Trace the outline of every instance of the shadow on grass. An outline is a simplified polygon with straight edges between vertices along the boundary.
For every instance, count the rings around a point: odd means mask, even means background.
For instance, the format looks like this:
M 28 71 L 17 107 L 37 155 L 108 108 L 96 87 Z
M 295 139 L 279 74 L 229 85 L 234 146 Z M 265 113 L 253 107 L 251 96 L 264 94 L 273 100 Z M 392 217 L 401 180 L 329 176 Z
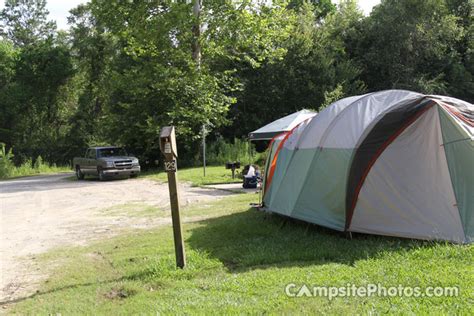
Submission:
M 111 284 L 123 281 L 134 280 L 130 277 L 121 277 L 113 279 L 101 281 L 72 284 L 54 288 L 50 290 L 42 291 L 37 291 L 30 295 L 9 300 L 0 301 L 0 306 L 6 306 L 21 302 L 30 299 L 43 296 L 48 294 L 55 293 L 67 290 L 73 289 L 77 289 L 83 287 L 102 285 L 107 284 Z
M 218 259 L 230 270 L 234 272 L 242 272 L 256 268 L 265 268 L 265 266 L 277 266 L 281 267 L 315 265 L 333 262 L 349 265 L 353 265 L 357 260 L 372 258 L 387 252 L 397 252 L 404 251 L 417 247 L 431 247 L 436 243 L 432 242 L 361 234 L 354 235 L 351 240 L 343 233 L 328 229 L 315 225 L 274 214 L 259 212 L 252 208 L 247 211 L 201 221 L 202 226 L 193 229 L 187 241 L 190 246 L 196 250 L 207 252 L 210 256 Z

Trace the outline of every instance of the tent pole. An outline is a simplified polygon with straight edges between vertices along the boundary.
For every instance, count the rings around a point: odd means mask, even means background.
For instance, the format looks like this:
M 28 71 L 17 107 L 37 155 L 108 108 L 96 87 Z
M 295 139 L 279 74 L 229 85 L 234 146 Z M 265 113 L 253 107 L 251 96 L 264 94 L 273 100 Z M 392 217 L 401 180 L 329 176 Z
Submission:
M 251 164 L 251 153 L 252 155 L 251 149 L 252 151 L 251 146 L 251 141 L 252 140 L 248 139 L 248 164 Z

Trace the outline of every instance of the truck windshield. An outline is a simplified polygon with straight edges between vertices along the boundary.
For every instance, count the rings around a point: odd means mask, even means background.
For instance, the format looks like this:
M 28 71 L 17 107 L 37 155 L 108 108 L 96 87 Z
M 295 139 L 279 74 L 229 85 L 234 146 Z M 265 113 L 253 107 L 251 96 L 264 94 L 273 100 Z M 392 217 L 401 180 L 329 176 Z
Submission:
M 99 157 L 103 157 L 122 156 L 127 156 L 127 155 L 126 151 L 123 148 L 117 147 L 113 148 L 109 148 L 99 149 L 97 155 Z

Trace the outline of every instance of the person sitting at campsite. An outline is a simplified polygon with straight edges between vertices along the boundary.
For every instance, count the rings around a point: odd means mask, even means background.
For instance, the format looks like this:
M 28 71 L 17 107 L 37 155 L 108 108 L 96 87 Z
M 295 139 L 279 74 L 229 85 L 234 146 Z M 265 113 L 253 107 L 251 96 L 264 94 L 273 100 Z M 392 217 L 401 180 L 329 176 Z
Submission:
M 258 166 L 254 165 L 246 165 L 241 173 L 244 175 L 243 188 L 257 188 L 258 182 L 260 175 L 260 173 L 258 169 Z

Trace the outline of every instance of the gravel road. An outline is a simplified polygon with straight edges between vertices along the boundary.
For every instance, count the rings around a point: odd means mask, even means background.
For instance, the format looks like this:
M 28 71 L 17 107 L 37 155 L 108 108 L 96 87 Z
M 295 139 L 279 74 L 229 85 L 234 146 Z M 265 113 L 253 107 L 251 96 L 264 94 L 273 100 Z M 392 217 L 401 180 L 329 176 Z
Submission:
M 96 180 L 72 181 L 71 174 L 61 174 L 59 175 L 37 176 L 0 182 L 0 267 L 1 271 L 0 294 L 0 303 L 20 298 L 35 291 L 40 281 L 46 277 L 44 271 L 40 271 L 35 262 L 35 256 L 57 246 L 85 244 L 89 241 L 112 236 L 128 228 L 144 228 L 170 223 L 169 217 L 145 218 L 107 215 L 100 211 L 116 205 L 135 203 L 152 205 L 164 210 L 169 209 L 169 198 L 167 185 L 149 180 L 137 179 L 118 180 L 101 182 Z M 180 190 L 181 205 L 185 205 L 191 203 L 216 199 L 229 194 L 220 190 L 204 189 L 181 185 Z

